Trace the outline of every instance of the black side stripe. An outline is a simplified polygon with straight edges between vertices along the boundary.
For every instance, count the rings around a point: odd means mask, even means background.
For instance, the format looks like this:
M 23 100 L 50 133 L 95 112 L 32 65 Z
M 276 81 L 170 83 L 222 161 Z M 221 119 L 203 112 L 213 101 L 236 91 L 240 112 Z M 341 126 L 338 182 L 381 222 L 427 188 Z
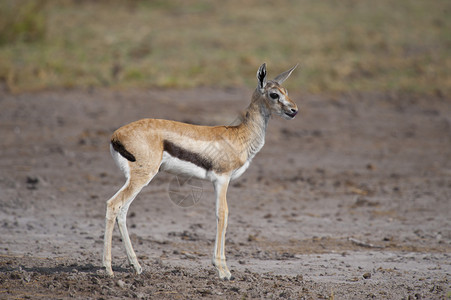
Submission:
M 116 140 L 112 140 L 111 143 L 113 149 L 123 156 L 123 157 L 132 162 L 135 162 L 136 160 L 136 159 L 133 154 L 132 154 L 126 150 L 124 146 L 120 141 Z
M 190 162 L 208 171 L 212 170 L 213 166 L 212 161 L 207 158 L 202 156 L 201 154 L 195 153 L 180 147 L 171 142 L 167 140 L 164 140 L 163 145 L 164 151 L 168 152 L 171 156 L 178 158 L 178 159 Z

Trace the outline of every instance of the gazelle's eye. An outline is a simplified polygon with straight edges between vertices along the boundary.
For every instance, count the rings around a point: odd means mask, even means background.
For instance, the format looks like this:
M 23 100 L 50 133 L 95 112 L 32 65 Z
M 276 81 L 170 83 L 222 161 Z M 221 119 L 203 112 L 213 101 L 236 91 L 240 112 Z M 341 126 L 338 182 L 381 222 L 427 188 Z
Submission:
M 279 99 L 279 95 L 276 93 L 271 93 L 269 94 L 270 98 L 271 98 L 275 100 Z

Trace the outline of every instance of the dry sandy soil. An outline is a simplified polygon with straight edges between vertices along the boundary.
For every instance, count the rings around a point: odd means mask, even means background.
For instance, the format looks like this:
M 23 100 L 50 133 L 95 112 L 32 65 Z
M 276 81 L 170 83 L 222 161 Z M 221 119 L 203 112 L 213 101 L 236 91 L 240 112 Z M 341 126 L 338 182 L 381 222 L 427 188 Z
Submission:
M 215 233 L 214 199 L 212 186 L 205 182 L 202 186 L 202 198 L 192 207 L 178 207 L 168 197 L 168 186 L 173 176 L 161 173 L 140 194 L 130 208 L 128 222 L 131 238 L 144 270 L 143 274 L 135 275 L 128 262 L 116 227 L 113 242 L 113 267 L 116 277 L 105 277 L 101 264 L 105 203 L 124 183 L 123 175 L 119 172 L 109 154 L 109 137 L 115 129 L 127 123 L 144 117 L 165 118 L 206 125 L 231 123 L 239 111 L 247 106 L 252 90 L 219 90 L 204 88 L 184 91 L 59 91 L 17 95 L 0 94 L 0 298 L 93 298 L 97 299 L 142 298 L 190 299 L 194 298 L 383 299 L 451 299 L 451 99 L 374 93 L 350 94 L 332 97 L 291 93 L 301 110 L 294 121 L 273 118 L 270 122 L 265 146 L 242 177 L 233 183 L 228 194 L 230 212 L 226 246 L 229 265 L 235 277 L 233 281 L 219 281 L 210 263 Z

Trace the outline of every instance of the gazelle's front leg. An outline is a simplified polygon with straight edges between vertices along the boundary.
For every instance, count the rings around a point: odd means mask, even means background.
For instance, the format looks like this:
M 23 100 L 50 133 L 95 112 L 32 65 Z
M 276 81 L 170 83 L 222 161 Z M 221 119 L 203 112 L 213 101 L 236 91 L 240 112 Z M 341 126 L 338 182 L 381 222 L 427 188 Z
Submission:
M 232 276 L 226 264 L 225 252 L 224 248 L 225 240 L 225 235 L 227 226 L 228 218 L 228 207 L 226 197 L 227 190 L 230 179 L 229 177 L 224 176 L 218 178 L 214 183 L 215 190 L 216 194 L 216 208 L 217 230 L 214 253 L 213 256 L 213 264 L 216 268 L 218 272 L 220 279 L 231 280 Z

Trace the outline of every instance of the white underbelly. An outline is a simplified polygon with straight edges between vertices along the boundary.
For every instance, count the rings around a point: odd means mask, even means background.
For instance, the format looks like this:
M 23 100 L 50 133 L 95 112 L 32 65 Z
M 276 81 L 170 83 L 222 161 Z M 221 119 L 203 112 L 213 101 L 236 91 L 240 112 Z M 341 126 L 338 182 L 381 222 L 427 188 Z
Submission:
M 177 158 L 172 156 L 164 151 L 163 154 L 162 162 L 160 166 L 160 170 L 177 175 L 182 175 L 190 177 L 194 177 L 200 179 L 210 179 L 210 174 L 211 172 L 192 163 L 187 161 L 181 160 Z
M 194 177 L 200 179 L 208 180 L 212 181 L 219 175 L 212 171 L 209 171 L 194 164 L 190 162 L 182 160 L 172 156 L 164 151 L 163 154 L 162 162 L 160 166 L 160 171 L 164 171 L 173 174 L 178 175 L 182 175 L 190 177 Z M 250 164 L 250 160 L 248 160 L 239 168 L 235 170 L 231 173 L 231 181 L 239 177 L 246 171 Z

